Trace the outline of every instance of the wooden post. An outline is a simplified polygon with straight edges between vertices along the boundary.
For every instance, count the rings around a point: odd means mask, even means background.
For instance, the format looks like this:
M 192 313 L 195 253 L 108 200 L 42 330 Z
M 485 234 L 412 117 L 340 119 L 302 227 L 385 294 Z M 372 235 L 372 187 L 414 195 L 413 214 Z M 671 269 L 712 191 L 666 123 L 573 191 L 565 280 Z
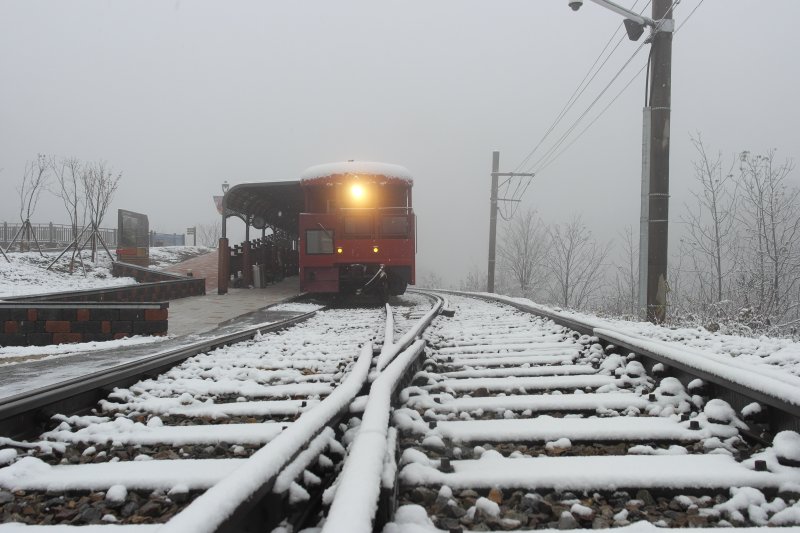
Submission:
M 227 295 L 230 277 L 230 251 L 227 238 L 224 237 L 219 239 L 218 254 L 218 294 L 222 295 L 226 293 Z

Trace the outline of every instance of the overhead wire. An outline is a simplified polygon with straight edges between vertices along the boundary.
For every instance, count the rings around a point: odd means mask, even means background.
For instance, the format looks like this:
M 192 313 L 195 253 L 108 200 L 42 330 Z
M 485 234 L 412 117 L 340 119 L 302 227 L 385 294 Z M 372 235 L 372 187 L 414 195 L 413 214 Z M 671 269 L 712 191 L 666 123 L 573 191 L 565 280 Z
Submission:
M 537 172 L 547 163 L 549 163 L 551 156 L 555 153 L 592 109 L 624 71 L 642 49 L 647 42 L 643 42 L 639 46 L 623 65 L 594 99 L 572 124 L 545 153 L 530 167 L 530 171 Z
M 623 40 L 621 38 L 615 47 L 593 75 L 592 73 L 600 60 L 619 31 L 624 25 L 620 24 L 613 33 L 600 52 L 581 81 L 572 93 L 554 120 L 545 132 L 537 144 L 533 147 L 522 161 L 517 166 L 514 171 L 515 172 L 521 169 L 528 161 L 542 144 L 568 111 L 569 111 L 588 86 L 594 79 L 611 56 Z M 591 74 L 591 79 L 587 81 Z
M 585 117 L 607 90 L 614 81 L 620 76 L 647 41 L 644 41 L 636 50 L 625 64 L 621 67 L 617 73 L 596 98 L 576 120 L 573 124 L 545 154 L 530 168 L 537 173 L 542 171 L 559 157 L 598 120 L 613 103 L 632 83 L 636 78 L 646 67 L 646 65 L 639 69 L 634 76 L 599 114 L 592 121 L 587 127 L 582 130 L 578 136 L 574 139 L 563 149 L 559 150 L 569 135 Z M 665 14 L 665 17 L 669 15 L 680 2 L 682 0 L 675 0 Z M 698 4 L 692 12 L 696 11 Z
M 533 165 L 528 168 L 538 173 L 547 168 L 583 136 L 604 114 L 630 86 L 649 65 L 650 58 L 648 53 L 648 62 L 637 71 L 634 75 L 599 113 L 565 146 L 561 148 L 567 138 L 575 129 L 624 71 L 648 41 L 646 39 L 634 52 L 586 109 L 573 123 L 570 127 L 542 157 Z M 619 26 L 613 34 L 584 77 L 543 137 L 514 171 L 515 173 L 527 163 L 568 111 L 572 108 L 580 97 L 599 73 L 622 42 L 624 34 L 593 75 L 593 70 L 619 31 Z M 510 220 L 516 211 L 518 202 L 528 189 L 532 181 L 530 177 L 524 180 L 519 179 L 511 196 L 507 196 L 513 176 L 503 182 L 504 195 L 512 201 L 503 202 L 504 210 L 498 205 L 501 216 L 504 220 Z M 675 34 L 684 26 L 704 1 L 700 0 L 682 23 L 674 30 Z M 665 13 L 666 18 L 682 0 L 676 0 Z M 650 5 L 649 0 L 641 11 L 642 13 Z M 631 9 L 635 7 L 637 1 Z
M 596 77 L 623 41 L 625 36 L 624 33 L 620 38 L 617 43 L 595 72 L 595 68 L 618 33 L 624 27 L 624 23 L 620 23 L 615 30 L 598 55 L 581 81 L 572 93 L 569 98 L 537 144 L 533 147 L 522 161 L 517 166 L 514 173 L 523 168 L 534 154 L 577 101 Z M 648 0 L 642 9 L 642 13 L 650 4 L 651 0 Z M 639 0 L 636 0 L 630 9 L 634 9 Z
M 625 35 L 623 34 L 608 54 L 606 52 L 624 24 L 620 23 L 608 40 L 580 82 L 570 96 L 548 129 L 537 144 L 517 166 L 514 171 L 515 173 L 526 164 L 564 117 L 573 107 L 595 79 L 623 42 Z M 503 220 L 508 220 L 514 216 L 521 199 L 529 188 L 532 180 L 531 176 L 520 177 L 516 180 L 511 176 L 500 185 L 498 197 L 502 195 L 506 200 L 498 202 L 498 210 Z M 517 181 L 513 193 L 509 194 L 512 182 Z M 642 13 L 650 4 L 652 0 L 648 0 L 643 8 Z M 630 9 L 634 9 L 640 0 L 636 0 Z

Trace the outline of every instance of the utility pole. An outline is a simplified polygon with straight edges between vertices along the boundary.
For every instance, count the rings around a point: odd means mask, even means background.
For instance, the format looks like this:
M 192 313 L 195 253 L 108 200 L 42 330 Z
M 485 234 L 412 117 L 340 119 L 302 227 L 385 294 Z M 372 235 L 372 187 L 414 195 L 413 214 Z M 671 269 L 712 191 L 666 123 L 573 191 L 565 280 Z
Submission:
M 512 202 L 521 202 L 520 198 L 498 198 L 499 180 L 500 176 L 508 178 L 503 182 L 503 186 L 515 177 L 526 177 L 530 178 L 534 177 L 534 173 L 499 172 L 499 159 L 500 155 L 499 151 L 493 151 L 492 166 L 492 184 L 490 202 L 490 224 L 489 247 L 488 263 L 487 292 L 494 292 L 495 286 L 496 242 L 496 234 L 498 205 L 499 201 Z
M 496 240 L 497 213 L 498 211 L 498 190 L 499 168 L 499 151 L 493 151 L 492 156 L 492 174 L 491 172 L 492 181 L 490 203 L 490 223 L 489 244 L 488 263 L 487 292 L 493 293 L 495 289 Z
M 650 121 L 649 166 L 647 268 L 647 304 L 646 315 L 648 320 L 655 323 L 663 322 L 666 318 L 668 243 L 669 195 L 669 165 L 671 86 L 672 33 L 674 25 L 672 19 L 673 0 L 652 0 L 652 18 L 659 23 L 652 35 L 649 109 Z

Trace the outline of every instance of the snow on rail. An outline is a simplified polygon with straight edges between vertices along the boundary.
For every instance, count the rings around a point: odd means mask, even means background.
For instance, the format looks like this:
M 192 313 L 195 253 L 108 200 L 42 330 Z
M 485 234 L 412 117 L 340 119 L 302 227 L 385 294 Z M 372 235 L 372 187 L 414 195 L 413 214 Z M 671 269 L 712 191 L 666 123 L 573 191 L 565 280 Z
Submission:
M 446 390 L 461 391 L 466 391 L 484 388 L 490 391 L 506 391 L 518 389 L 533 390 L 580 389 L 587 387 L 594 388 L 615 384 L 617 380 L 613 376 L 599 375 L 578 375 L 572 376 L 524 377 L 484 378 L 476 378 L 445 380 L 439 382 L 435 387 Z
M 118 403 L 101 400 L 100 404 L 104 412 L 123 411 L 135 411 L 163 415 L 179 415 L 191 417 L 200 417 L 221 418 L 237 416 L 273 416 L 277 415 L 288 416 L 296 415 L 319 403 L 319 400 L 283 400 L 238 402 L 232 403 L 212 403 L 200 402 L 194 405 L 183 405 L 181 398 L 147 398 L 139 401 L 124 403 Z
M 110 422 L 96 424 L 76 431 L 56 430 L 42 434 L 42 438 L 65 442 L 113 443 L 117 445 L 138 444 L 142 445 L 167 444 L 178 446 L 193 444 L 217 444 L 221 443 L 248 444 L 261 444 L 269 442 L 291 424 L 282 422 L 242 423 L 218 425 L 166 426 L 154 427 L 135 422 L 123 416 Z
M 123 484 L 129 489 L 168 490 L 179 484 L 183 484 L 191 490 L 211 487 L 244 463 L 246 459 L 192 459 L 129 461 L 74 465 L 50 465 L 35 457 L 24 457 L 12 465 L 0 471 L 0 486 L 13 491 L 22 490 L 64 491 L 69 490 L 106 490 L 114 485 Z
M 379 372 L 385 368 L 399 353 L 407 348 L 412 342 L 428 325 L 439 312 L 442 304 L 442 300 L 438 300 L 424 316 L 415 322 L 397 342 L 393 342 L 388 346 L 385 344 L 381 351 L 376 364 L 376 370 Z M 387 332 L 390 325 L 389 318 L 391 314 L 391 308 L 387 305 L 387 322 L 386 324 Z
M 623 342 L 629 346 L 653 352 L 667 359 L 671 359 L 694 369 L 743 386 L 784 403 L 800 407 L 800 378 L 782 371 L 761 365 L 743 363 L 730 356 L 711 353 L 650 338 L 628 331 L 621 330 L 612 323 L 602 320 L 554 310 L 531 302 L 489 293 L 474 293 L 476 295 L 528 309 L 534 313 L 583 324 L 597 335 L 602 336 L 613 342 Z
M 560 418 L 544 415 L 533 418 L 500 419 L 461 421 L 439 421 L 434 431 L 425 432 L 461 442 L 482 440 L 488 442 L 517 441 L 554 441 L 561 438 L 567 438 L 573 441 L 635 441 L 639 440 L 670 441 L 697 441 L 714 436 L 728 438 L 738 433 L 735 428 L 717 424 L 709 424 L 704 428 L 695 430 L 689 429 L 689 421 L 681 423 L 668 418 L 644 417 L 579 418 Z M 411 423 L 407 428 L 398 422 L 398 428 L 413 430 L 415 426 Z
M 773 471 L 759 472 L 746 462 L 740 463 L 728 455 L 716 454 L 704 455 L 602 456 L 545 457 L 507 459 L 496 453 L 485 453 L 479 460 L 452 460 L 453 473 L 445 473 L 438 470 L 438 461 L 429 459 L 429 464 L 414 462 L 406 465 L 400 472 L 400 478 L 406 485 L 446 485 L 454 489 L 505 488 L 533 489 L 540 488 L 551 488 L 555 490 L 614 490 L 628 487 L 674 489 L 726 488 L 742 486 L 779 489 L 783 485 L 800 483 L 800 471 L 795 468 L 772 465 Z
M 332 532 L 372 532 L 372 520 L 376 512 L 387 445 L 388 424 L 391 407 L 391 397 L 396 386 L 408 367 L 419 355 L 425 344 L 425 340 L 418 340 L 398 356 L 373 383 L 370 389 L 369 398 L 359 430 L 349 452 L 340 476 L 336 492 L 323 528 L 323 533 Z
M 198 497 L 187 507 L 163 526 L 160 531 L 180 533 L 190 531 L 196 533 L 213 532 L 233 514 L 239 506 L 263 486 L 266 481 L 275 478 L 285 466 L 295 458 L 302 446 L 320 433 L 331 419 L 346 408 L 356 396 L 366 380 L 372 359 L 372 344 L 368 342 L 363 345 L 357 360 L 350 373 L 340 385 L 316 407 L 305 412 L 290 426 L 277 437 L 256 452 L 237 469 Z
M 492 377 L 509 377 L 513 376 L 522 377 L 563 375 L 583 375 L 594 374 L 598 371 L 590 365 L 584 364 L 580 365 L 542 366 L 533 367 L 482 369 L 470 369 L 457 371 L 453 371 L 440 373 L 440 375 L 446 378 L 469 378 Z
M 498 409 L 518 411 L 530 410 L 535 411 L 555 411 L 608 409 L 621 410 L 632 407 L 642 410 L 650 403 L 646 398 L 631 392 L 616 392 L 612 393 L 593 393 L 550 395 L 519 395 L 467 398 L 444 399 L 431 395 L 423 395 L 411 397 L 406 401 L 406 405 L 413 408 L 431 409 L 444 412 L 457 412 Z

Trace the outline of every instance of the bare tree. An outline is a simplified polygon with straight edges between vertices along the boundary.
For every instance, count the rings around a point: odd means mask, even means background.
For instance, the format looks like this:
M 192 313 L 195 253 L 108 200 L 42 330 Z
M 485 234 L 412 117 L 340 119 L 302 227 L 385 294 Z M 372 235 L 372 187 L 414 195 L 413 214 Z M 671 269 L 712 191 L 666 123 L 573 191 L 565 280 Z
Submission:
M 460 286 L 460 290 L 466 291 L 481 292 L 485 291 L 487 286 L 487 274 L 485 270 L 478 267 L 475 267 L 469 272 L 465 278 L 461 280 Z
M 552 279 L 550 290 L 550 297 L 561 306 L 579 309 L 589 304 L 592 297 L 602 286 L 602 272 L 609 248 L 598 245 L 593 239 L 591 232 L 583 222 L 579 215 L 567 223 L 552 227 L 549 232 L 551 244 L 548 256 L 548 264 Z
M 627 226 L 619 235 L 622 245 L 620 257 L 621 262 L 614 264 L 614 293 L 611 299 L 613 303 L 612 313 L 626 315 L 632 318 L 638 316 L 638 272 L 639 268 L 638 257 L 638 241 L 633 226 Z
M 426 271 L 420 276 L 418 284 L 424 287 L 429 288 L 446 288 L 444 280 L 437 272 L 433 271 Z
M 740 186 L 742 190 L 739 219 L 743 227 L 742 234 L 747 247 L 742 274 L 739 278 L 744 304 L 754 306 L 758 312 L 766 317 L 781 320 L 793 307 L 790 300 L 800 283 L 800 199 L 800 189 L 790 187 L 787 178 L 795 166 L 790 159 L 780 163 L 775 160 L 775 151 L 771 150 L 765 155 L 754 155 L 744 151 L 740 158 Z
M 83 226 L 86 214 L 85 192 L 83 188 L 85 167 L 81 161 L 76 158 L 51 159 L 51 166 L 59 188 L 54 192 L 62 201 L 68 216 L 72 230 L 72 238 L 77 240 L 79 228 Z
M 219 239 L 221 235 L 221 224 L 219 220 L 217 220 L 213 223 L 209 224 L 202 224 L 197 226 L 198 240 L 201 246 L 216 248 L 218 245 Z
M 718 303 L 725 299 L 724 286 L 735 266 L 737 237 L 735 225 L 737 194 L 732 172 L 734 163 L 724 172 L 721 152 L 712 158 L 707 152 L 699 134 L 691 138 L 699 159 L 694 161 L 695 177 L 700 191 L 692 191 L 695 201 L 693 206 L 686 205 L 686 216 L 682 218 L 686 225 L 687 233 L 684 242 L 695 275 L 697 295 L 701 306 L 706 306 Z
M 529 210 L 513 218 L 501 237 L 499 252 L 503 269 L 507 270 L 515 282 L 517 290 L 523 295 L 529 295 L 534 283 L 542 281 L 545 271 L 545 258 L 548 247 L 548 234 L 541 220 L 536 218 L 536 211 Z
M 22 226 L 15 238 L 19 237 L 20 250 L 29 249 L 31 237 L 36 239 L 30 220 L 35 211 L 41 196 L 42 192 L 46 190 L 49 178 L 49 162 L 46 156 L 39 154 L 35 160 L 27 162 L 24 169 L 21 183 L 17 188 L 19 200 L 19 218 Z
M 114 172 L 103 160 L 98 162 L 87 164 L 85 172 L 81 174 L 86 197 L 87 212 L 92 232 L 92 262 L 96 261 L 97 249 L 96 239 L 100 236 L 98 231 L 120 182 L 122 174 Z

